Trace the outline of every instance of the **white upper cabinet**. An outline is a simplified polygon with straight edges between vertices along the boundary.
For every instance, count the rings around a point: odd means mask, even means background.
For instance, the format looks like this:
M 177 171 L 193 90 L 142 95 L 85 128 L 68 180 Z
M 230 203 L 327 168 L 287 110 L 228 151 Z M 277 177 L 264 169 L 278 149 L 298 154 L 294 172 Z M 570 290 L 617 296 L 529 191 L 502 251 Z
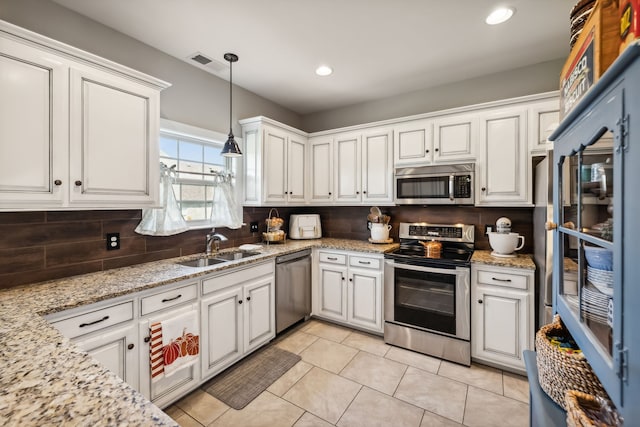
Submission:
M 529 160 L 527 149 L 527 110 L 526 106 L 517 105 L 501 109 L 489 110 L 480 116 L 480 156 L 477 163 L 478 175 L 476 193 L 476 205 L 513 206 L 531 205 L 531 184 Z
M 0 210 L 123 208 L 137 208 L 154 206 L 159 202 L 158 141 L 160 91 L 170 84 L 4 22 L 0 21 L 0 160 Z
M 360 203 L 362 199 L 360 191 L 361 187 L 361 136 L 357 134 L 336 135 L 335 144 L 335 159 L 334 164 L 335 168 L 336 202 Z
M 394 126 L 394 164 L 397 168 L 399 166 L 418 165 L 426 165 L 432 162 L 432 125 L 430 121 L 425 119 L 413 121 Z
M 554 99 L 533 103 L 529 109 L 529 150 L 532 155 L 546 155 L 547 150 L 552 149 L 553 145 L 547 139 L 558 126 L 560 121 L 559 108 L 559 99 Z
M 478 134 L 478 116 L 476 112 L 472 114 L 460 114 L 438 117 L 433 120 L 433 161 L 436 163 L 448 163 L 464 161 L 472 161 L 476 159 L 476 147 L 478 144 L 477 132 Z
M 263 117 L 257 117 L 240 121 L 243 127 L 243 136 L 244 146 L 242 159 L 244 166 L 244 205 L 250 206 L 261 205 L 302 205 L 306 203 L 306 198 L 308 181 L 307 168 L 307 147 L 308 139 L 305 133 L 294 129 Z
M 310 184 L 309 199 L 310 203 L 325 203 L 333 201 L 333 152 L 334 146 L 332 137 L 317 137 L 310 138 L 308 147 L 310 155 L 309 165 L 310 179 Z

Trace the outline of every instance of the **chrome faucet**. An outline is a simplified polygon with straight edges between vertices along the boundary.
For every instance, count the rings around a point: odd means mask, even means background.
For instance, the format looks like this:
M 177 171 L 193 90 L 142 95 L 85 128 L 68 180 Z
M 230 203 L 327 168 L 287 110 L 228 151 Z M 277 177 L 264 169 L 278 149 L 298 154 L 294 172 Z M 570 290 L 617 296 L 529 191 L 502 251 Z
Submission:
M 206 256 L 210 256 L 212 253 L 212 243 L 215 249 L 216 254 L 219 250 L 220 242 L 229 240 L 223 235 L 215 232 L 215 228 L 212 228 L 211 232 L 206 235 L 206 253 L 205 251 Z

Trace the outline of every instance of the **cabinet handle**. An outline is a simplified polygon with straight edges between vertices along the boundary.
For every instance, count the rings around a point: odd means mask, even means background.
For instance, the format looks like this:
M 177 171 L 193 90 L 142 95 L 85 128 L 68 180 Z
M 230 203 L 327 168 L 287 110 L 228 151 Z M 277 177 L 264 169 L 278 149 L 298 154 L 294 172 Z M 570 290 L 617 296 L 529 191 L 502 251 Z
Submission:
M 249 296 L 245 299 L 248 301 L 252 300 L 251 299 L 251 297 Z
M 330 193 L 329 191 L 328 195 L 332 195 L 331 191 Z
M 492 280 L 502 282 L 511 282 L 511 279 L 503 279 L 492 277 Z
M 336 261 L 339 259 L 336 257 L 327 257 L 327 259 L 332 261 Z
M 54 183 L 57 187 L 58 186 L 62 185 L 62 181 L 58 179 L 54 181 Z
M 353 278 L 349 278 L 349 281 L 352 282 L 353 282 Z
M 439 150 L 439 148 L 435 148 L 435 152 L 438 152 Z
M 485 192 L 483 191 L 486 191 L 486 187 L 482 187 L 481 190 L 481 191 Z
M 243 302 L 244 301 L 240 300 L 239 299 L 238 304 L 242 304 Z
M 75 186 L 80 186 L 82 185 L 82 181 L 78 180 L 75 181 Z
M 360 263 L 358 264 L 369 265 L 372 263 L 368 261 L 364 261 L 360 260 L 358 262 Z
M 127 347 L 130 351 L 131 350 L 136 346 L 132 343 L 131 343 L 130 344 L 129 343 Z
M 363 194 L 366 194 L 367 192 L 368 191 L 363 191 Z
M 478 303 L 482 304 L 483 302 L 483 300 L 482 299 L 478 299 Z
M 428 154 L 429 152 L 428 148 L 426 151 L 425 149 L 425 153 Z
M 104 321 L 108 319 L 109 319 L 109 315 L 105 316 L 101 319 L 91 322 L 87 323 L 83 323 L 78 326 L 80 327 L 84 327 L 93 325 Z
M 360 192 L 358 191 L 356 191 L 356 194 L 360 194 Z
M 345 279 L 345 277 L 342 277 L 341 280 L 344 281 Z
M 151 337 L 149 336 L 148 336 L 144 338 L 144 342 L 146 343 L 150 342 Z
M 182 295 L 180 294 L 176 296 L 171 298 L 163 299 L 161 302 L 163 303 L 173 301 L 178 299 L 182 297 Z

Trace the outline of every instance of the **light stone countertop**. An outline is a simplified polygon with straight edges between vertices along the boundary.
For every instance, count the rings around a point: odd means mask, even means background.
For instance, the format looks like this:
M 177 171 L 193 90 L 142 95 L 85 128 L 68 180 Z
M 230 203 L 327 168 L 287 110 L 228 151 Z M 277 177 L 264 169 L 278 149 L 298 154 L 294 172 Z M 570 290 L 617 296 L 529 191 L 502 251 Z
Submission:
M 474 263 L 503 267 L 518 268 L 531 270 L 535 270 L 536 267 L 531 255 L 518 253 L 516 257 L 510 258 L 493 256 L 489 250 L 475 250 L 472 257 L 471 262 Z
M 13 288 L 0 292 L 0 421 L 0 425 L 138 425 L 177 426 L 173 420 L 143 396 L 72 343 L 48 323 L 42 316 L 172 283 L 213 273 L 308 248 L 316 247 L 381 254 L 397 248 L 398 244 L 373 244 L 363 241 L 327 238 L 315 240 L 290 240 L 282 244 L 263 245 L 260 255 L 244 259 L 206 267 L 187 267 L 176 263 L 200 257 L 196 255 L 153 262 Z

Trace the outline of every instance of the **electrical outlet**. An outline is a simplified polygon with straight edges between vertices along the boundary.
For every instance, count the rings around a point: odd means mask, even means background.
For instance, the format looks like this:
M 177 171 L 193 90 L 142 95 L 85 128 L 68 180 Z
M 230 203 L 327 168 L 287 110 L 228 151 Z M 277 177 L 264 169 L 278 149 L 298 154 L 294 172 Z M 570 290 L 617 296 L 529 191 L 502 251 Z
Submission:
M 120 249 L 120 237 L 119 233 L 106 233 L 106 249 L 109 250 L 116 250 Z
M 258 232 L 259 223 L 256 221 L 250 223 L 250 232 Z
M 484 233 L 486 235 L 488 235 L 488 233 L 493 231 L 492 229 L 492 225 L 488 224 L 485 224 Z

